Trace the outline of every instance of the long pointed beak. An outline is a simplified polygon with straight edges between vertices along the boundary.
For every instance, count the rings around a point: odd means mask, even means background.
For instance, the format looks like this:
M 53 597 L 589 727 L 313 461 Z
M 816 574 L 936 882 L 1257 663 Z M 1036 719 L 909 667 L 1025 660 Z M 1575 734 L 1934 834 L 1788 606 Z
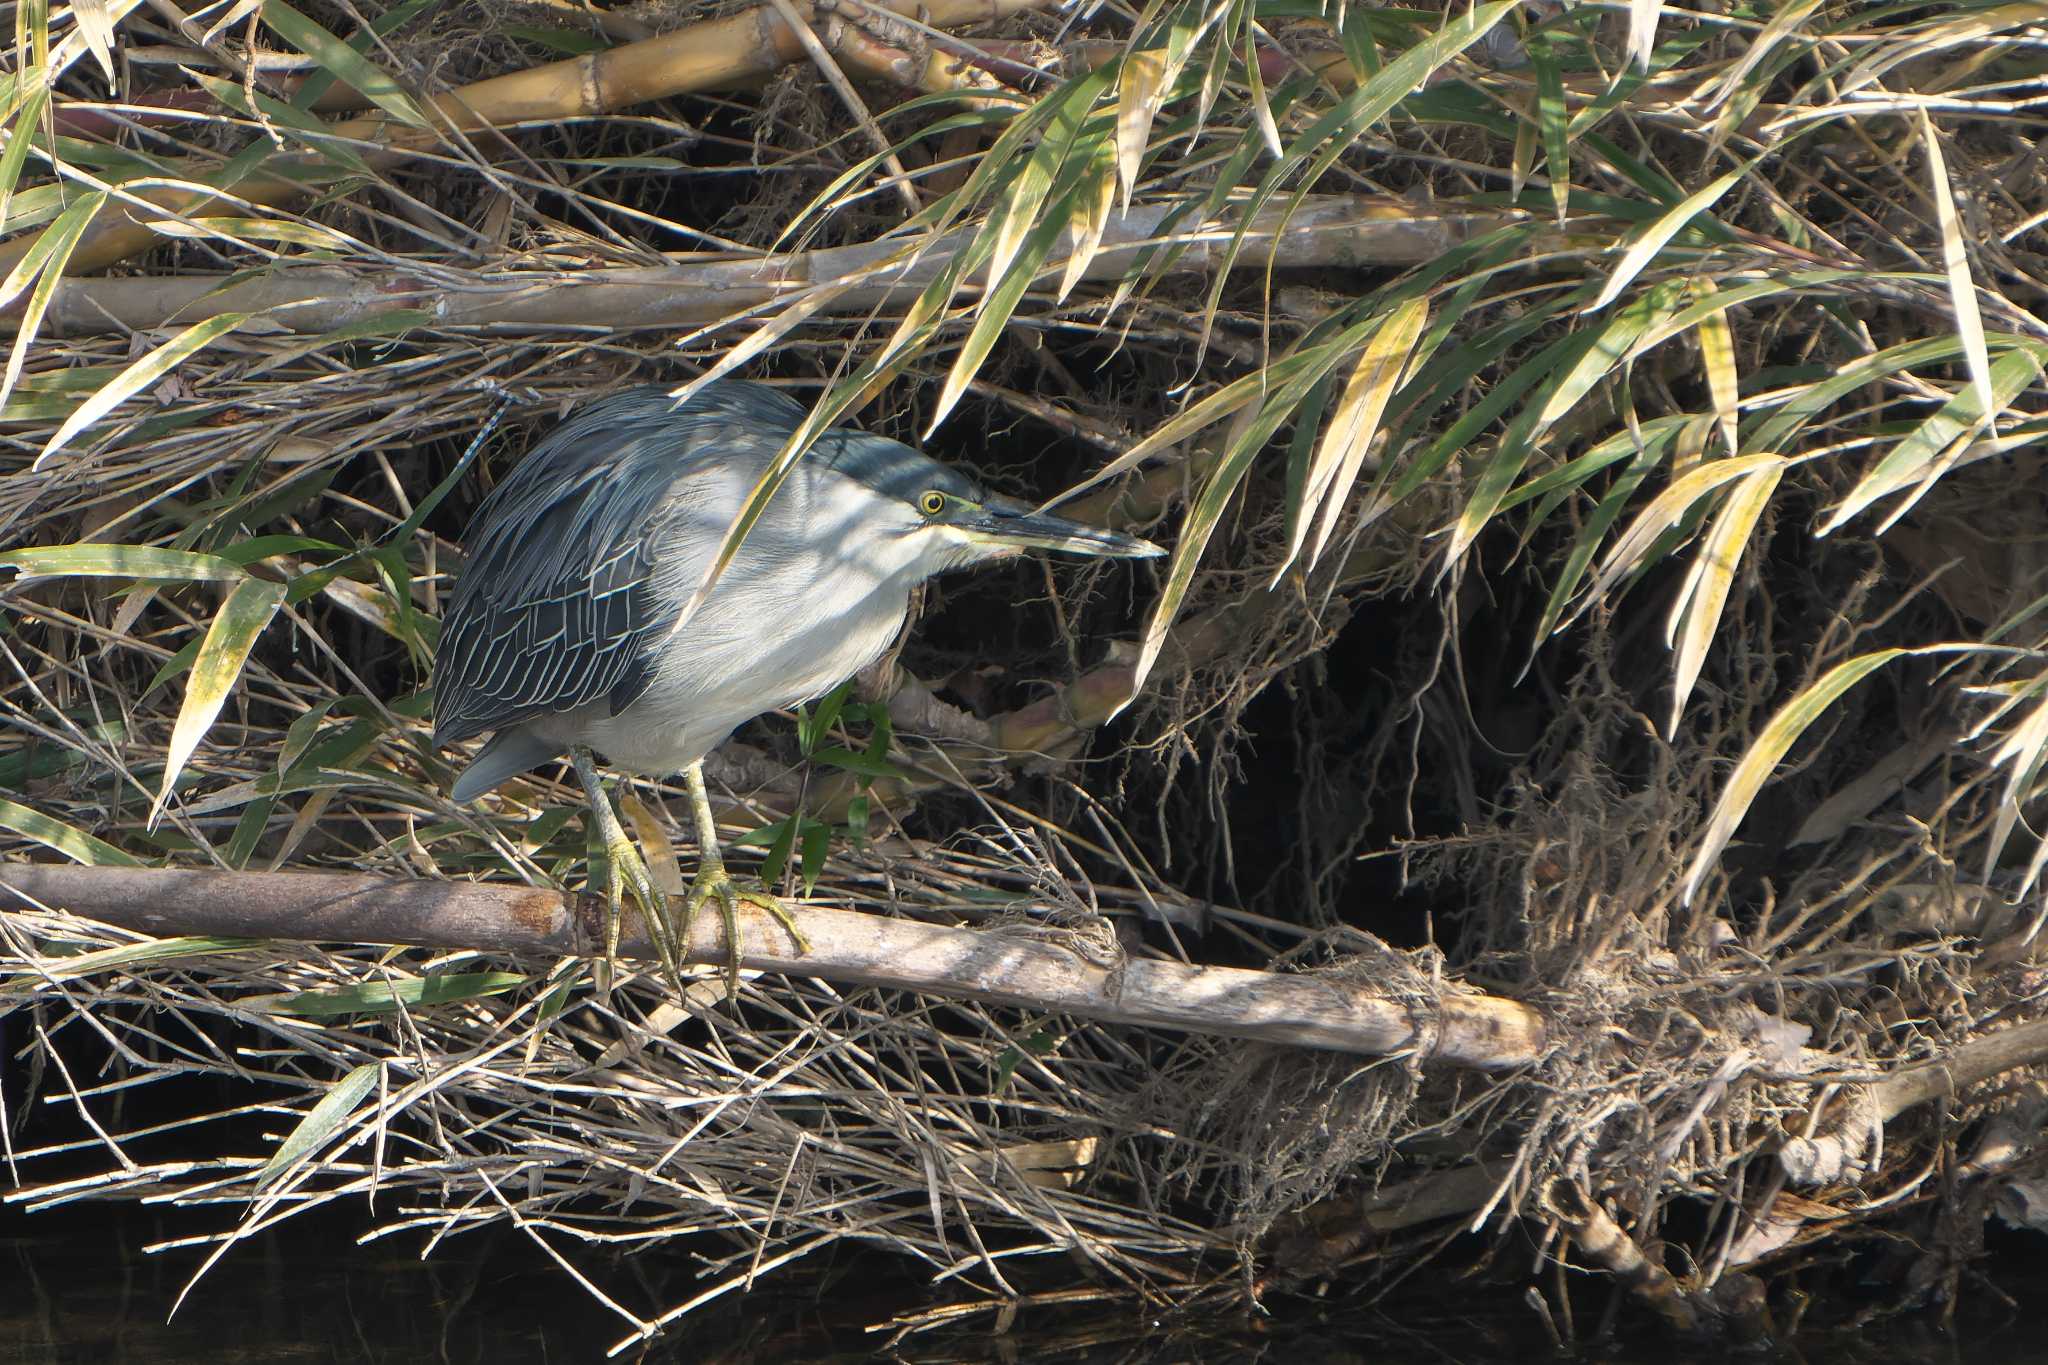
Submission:
M 1164 548 L 1143 539 L 1045 513 L 1032 511 L 1027 505 L 1008 498 L 991 498 L 987 506 L 974 516 L 953 522 L 954 528 L 991 549 L 1011 550 L 1042 549 L 1094 557 L 1150 558 L 1166 554 Z

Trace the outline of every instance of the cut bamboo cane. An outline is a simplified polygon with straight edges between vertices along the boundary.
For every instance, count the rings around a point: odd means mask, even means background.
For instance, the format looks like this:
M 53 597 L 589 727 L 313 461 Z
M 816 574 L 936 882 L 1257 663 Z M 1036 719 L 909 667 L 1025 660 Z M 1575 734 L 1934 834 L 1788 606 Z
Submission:
M 44 335 L 75 335 L 191 324 L 225 312 L 261 312 L 293 331 L 317 334 L 396 309 L 422 310 L 430 326 L 505 330 L 673 328 L 711 323 L 870 271 L 873 277 L 830 298 L 823 311 L 854 314 L 909 301 L 971 240 L 973 229 L 961 227 L 932 244 L 908 265 L 884 264 L 911 244 L 906 238 L 752 258 L 683 259 L 670 266 L 480 275 L 454 285 L 445 270 L 430 278 L 394 271 L 370 272 L 325 266 L 286 267 L 231 283 L 223 274 L 62 281 L 42 325 Z M 1383 267 L 1422 263 L 1505 219 L 1489 213 L 1431 210 L 1391 196 L 1320 196 L 1257 215 L 1236 259 L 1246 267 Z M 1085 279 L 1120 279 L 1138 252 L 1155 247 L 1179 205 L 1141 205 L 1111 216 Z M 1235 219 L 1170 228 L 1172 240 L 1187 247 L 1174 269 L 1202 273 L 1221 268 L 1235 229 Z M 1042 270 L 1048 278 L 1065 268 L 1067 251 L 1055 250 Z
M 799 40 L 770 7 L 756 7 L 646 40 L 476 82 L 426 99 L 428 127 L 415 127 L 380 111 L 329 125 L 332 136 L 353 141 L 361 158 L 378 165 L 384 149 L 426 145 L 447 131 L 471 135 L 524 122 L 596 116 L 654 100 L 748 84 L 804 56 Z M 212 203 L 278 205 L 312 192 L 315 187 L 276 175 L 260 175 L 232 186 L 229 200 L 197 190 L 148 192 L 109 212 L 80 239 L 67 264 L 70 274 L 99 270 L 156 245 L 161 237 L 136 215 L 189 219 Z M 924 22 L 940 28 L 990 22 L 1044 6 L 1047 0 L 882 0 L 883 8 L 919 13 Z M 27 232 L 0 245 L 0 274 L 10 268 L 37 239 Z M 205 171 L 165 168 L 163 179 L 205 183 Z M 306 154 L 287 154 L 284 164 L 313 165 Z M 798 6 L 808 19 L 816 11 Z
M 1107 965 L 1043 937 L 950 927 L 794 903 L 788 904 L 813 948 L 800 954 L 767 912 L 741 906 L 741 965 L 760 971 L 901 989 L 1133 1024 L 1379 1056 L 1422 1052 L 1424 1062 L 1493 1071 L 1529 1065 L 1546 1047 L 1541 1014 L 1518 1001 L 1447 992 L 1432 1002 L 1382 997 L 1358 985 L 1322 977 L 1132 959 Z M 332 873 L 263 873 L 17 863 L 0 865 L 0 910 L 60 909 L 149 934 L 394 944 L 550 956 L 601 954 L 604 914 L 599 899 L 526 887 Z M 719 966 L 729 959 L 718 916 L 702 914 L 692 924 L 682 960 Z M 628 908 L 620 952 L 645 959 L 653 953 L 638 916 Z

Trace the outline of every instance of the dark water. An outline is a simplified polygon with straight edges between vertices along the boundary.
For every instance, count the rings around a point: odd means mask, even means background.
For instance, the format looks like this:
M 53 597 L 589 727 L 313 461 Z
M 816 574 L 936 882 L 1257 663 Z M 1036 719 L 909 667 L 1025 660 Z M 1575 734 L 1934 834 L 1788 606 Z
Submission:
M 570 1280 L 523 1237 L 500 1229 L 445 1241 L 423 1262 L 420 1237 L 408 1233 L 357 1246 L 360 1224 L 330 1213 L 251 1238 L 233 1250 L 171 1311 L 205 1252 L 191 1247 L 143 1256 L 142 1245 L 193 1230 L 182 1211 L 79 1205 L 35 1215 L 0 1209 L 0 1361 L 163 1362 L 195 1360 L 512 1362 L 601 1360 L 630 1327 Z M 1446 1365 L 1548 1358 L 1650 1365 L 1715 1358 L 1656 1338 L 1599 1344 L 1559 1357 L 1512 1285 L 1429 1282 L 1426 1270 L 1395 1298 L 1370 1309 L 1328 1301 L 1278 1300 L 1265 1317 L 1158 1318 L 1119 1302 L 1027 1307 L 1003 1335 L 986 1312 L 889 1343 L 891 1322 L 934 1303 L 928 1290 L 888 1257 L 851 1252 L 746 1295 L 722 1299 L 654 1343 L 629 1349 L 619 1358 L 698 1361 L 858 1360 L 1039 1362 L 1189 1361 Z M 2048 1359 L 2048 1299 L 2035 1272 L 1997 1291 L 1981 1287 L 1947 1328 L 1932 1315 L 1888 1319 L 1859 1329 L 1803 1333 L 1797 1342 L 1727 1360 L 1808 1362 L 1812 1365 L 2007 1365 Z M 642 1312 L 690 1297 L 699 1265 L 669 1249 L 594 1263 L 602 1286 Z

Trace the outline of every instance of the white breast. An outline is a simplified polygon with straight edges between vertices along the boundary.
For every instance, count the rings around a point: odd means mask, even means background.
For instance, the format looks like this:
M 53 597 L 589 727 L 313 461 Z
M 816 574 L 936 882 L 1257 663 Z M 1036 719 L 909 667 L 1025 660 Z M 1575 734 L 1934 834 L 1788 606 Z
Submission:
M 546 738 L 596 747 L 615 766 L 654 777 L 673 774 L 700 758 L 748 718 L 821 695 L 880 656 L 903 626 L 910 588 L 930 572 L 915 513 L 840 476 L 798 465 L 698 612 L 659 645 L 660 658 L 646 692 L 616 717 L 602 704 L 530 724 Z M 654 543 L 675 549 L 657 558 L 656 594 L 681 606 L 701 584 L 709 547 L 717 547 L 752 484 L 734 473 L 714 472 L 683 486 L 668 513 L 673 519 Z

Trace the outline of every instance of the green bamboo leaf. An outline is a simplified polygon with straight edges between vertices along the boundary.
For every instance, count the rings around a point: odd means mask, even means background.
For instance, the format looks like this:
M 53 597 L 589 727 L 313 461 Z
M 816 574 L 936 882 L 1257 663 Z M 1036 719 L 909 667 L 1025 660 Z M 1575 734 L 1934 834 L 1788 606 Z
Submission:
M 1769 776 L 1799 737 L 1854 685 L 1885 664 L 1902 657 L 1985 651 L 1981 644 L 1945 643 L 1917 648 L 1892 648 L 1857 657 L 1838 665 L 1791 700 L 1773 716 L 1737 764 L 1717 802 L 1682 886 L 1682 903 L 1689 904 Z
M 1709 644 L 1716 633 L 1742 555 L 1763 512 L 1783 475 L 1783 463 L 1758 467 L 1735 485 L 1702 543 L 1668 622 L 1667 635 L 1677 634 L 1677 650 L 1672 701 L 1667 726 L 1667 738 L 1676 736 L 1678 723 L 1705 660 Z
M 293 1130 L 256 1175 L 255 1188 L 260 1191 L 270 1187 L 307 1157 L 330 1141 L 349 1121 L 359 1104 L 375 1087 L 381 1072 L 381 1063 L 367 1062 L 357 1066 L 328 1090 Z
M 1064 234 L 1076 194 L 1068 192 L 1036 224 L 1007 265 L 1007 274 L 983 295 L 982 305 L 968 336 L 961 346 L 937 396 L 925 434 L 927 439 L 963 396 L 1059 238 Z
M 1794 447 L 1794 436 L 1818 414 L 1828 410 L 1843 397 L 1867 385 L 1920 366 L 1948 363 L 1961 353 L 1961 343 L 1953 336 L 1931 336 L 1888 347 L 1845 365 L 1824 379 L 1796 388 L 1789 399 L 1768 412 L 1745 441 L 1753 449 L 1772 450 Z M 2003 344 L 2018 344 L 2018 338 L 2001 337 Z
M 255 950 L 264 946 L 263 941 L 241 938 L 198 936 L 182 936 L 149 940 L 62 957 L 50 967 L 51 974 L 60 979 L 76 979 L 116 969 L 156 965 L 198 957 Z
M 61 853 L 76 862 L 91 866 L 143 866 L 141 861 L 110 844 L 40 811 L 0 798 L 0 827 Z
M 16 337 L 0 387 L 0 403 L 5 403 L 20 379 L 22 368 L 70 257 L 92 219 L 108 199 L 106 191 L 97 191 L 81 196 L 55 219 L 0 283 L 0 308 L 10 303 L 33 278 L 35 282 L 16 325 Z
M 1556 43 L 1545 34 L 1528 45 L 1528 54 L 1536 76 L 1537 118 L 1545 150 L 1548 178 L 1556 222 L 1561 228 L 1567 220 L 1570 195 L 1570 142 L 1568 134 L 1568 113 Z
M 1997 406 L 1993 401 L 1989 358 L 1983 323 L 1968 262 L 1963 229 L 1953 195 L 1939 138 L 1924 104 L 1917 107 L 1921 143 L 1926 152 L 1941 236 L 1944 270 L 1948 280 L 1958 336 L 1962 342 L 1971 384 L 1979 399 L 1980 421 L 1987 424 L 1996 416 Z
M 405 1009 L 467 1002 L 512 992 L 533 979 L 528 973 L 490 971 L 466 973 L 447 973 L 388 981 L 367 982 L 334 990 L 301 992 L 258 998 L 244 1002 L 247 1007 L 266 1013 L 318 1019 L 364 1014 L 390 1013 Z
M 281 0 L 263 0 L 262 19 L 283 38 L 315 61 L 335 79 L 350 87 L 404 123 L 423 130 L 432 126 L 425 110 L 386 73 L 359 52 Z
M 1309 467 L 1288 549 L 1272 580 L 1275 585 L 1307 544 L 1306 567 L 1313 567 L 1327 546 L 1397 383 L 1408 366 L 1429 311 L 1427 297 L 1415 296 L 1401 302 L 1375 330 L 1348 379 L 1317 455 Z M 1313 544 L 1307 542 L 1312 525 L 1315 533 Z
M 1885 528 L 1910 509 L 1985 424 L 1978 388 L 1970 383 L 1894 445 L 1825 518 L 1815 534 L 1826 536 L 1882 498 L 1916 484 L 1918 489 L 1886 518 Z M 1991 367 L 1992 416 L 2004 410 L 2043 374 L 2040 359 L 2025 350 L 2012 350 L 2001 354 Z
M 1250 466 L 1280 425 L 1295 413 L 1314 386 L 1365 339 L 1364 323 L 1312 351 L 1288 357 L 1255 376 L 1266 380 L 1267 392 L 1239 410 L 1224 440 L 1220 458 L 1184 520 L 1169 565 L 1164 586 L 1147 624 L 1126 696 L 1112 716 L 1133 700 L 1157 661 L 1170 626 L 1185 599 L 1201 557 Z
M 1545 382 L 1542 405 L 1526 407 L 1498 440 L 1452 530 L 1440 575 L 1455 566 L 1487 525 L 1549 428 L 1619 365 L 1629 347 L 1651 319 L 1658 302 L 1653 296 L 1631 303 L 1598 332 L 1581 332 L 1565 338 L 1556 358 L 1556 374 Z
M 1624 432 L 1609 444 L 1620 454 L 1634 453 L 1628 467 L 1617 477 L 1574 538 L 1563 565 L 1553 582 L 1517 681 L 1526 674 L 1543 642 L 1560 626 L 1573 595 L 1611 527 L 1633 499 L 1636 489 L 1661 461 L 1673 438 L 1671 434 L 1646 440 L 1637 448 L 1630 433 Z
M 166 766 L 160 790 L 150 810 L 149 825 L 154 827 L 182 769 L 213 722 L 242 671 L 252 645 L 285 599 L 285 585 L 251 577 L 232 588 L 202 641 L 166 753 Z
M 239 582 L 249 575 L 234 561 L 218 555 L 149 546 L 82 542 L 63 546 L 14 549 L 0 552 L 0 567 L 14 566 L 23 576 L 61 576 L 68 575 L 185 581 Z
M 1780 455 L 1763 453 L 1710 462 L 1695 467 L 1678 476 L 1643 509 L 1611 549 L 1588 595 L 1588 602 L 1599 600 L 1642 564 L 1647 553 L 1660 537 L 1690 516 L 1697 505 L 1721 486 L 1765 468 L 1781 468 L 1787 461 Z
M 225 313 L 198 323 L 127 366 L 119 376 L 88 398 L 54 433 L 30 467 L 39 471 L 47 460 L 79 433 L 128 399 L 157 381 L 191 355 L 249 319 L 250 313 Z
M 0 224 L 6 223 L 22 169 L 38 134 L 38 128 L 48 104 L 48 90 L 43 71 L 32 69 L 23 73 L 22 81 L 33 85 L 32 91 L 16 113 L 8 130 L 6 148 L 0 154 Z
M 800 873 L 804 896 L 811 896 L 823 871 L 829 848 L 832 830 L 827 824 L 807 822 L 802 838 Z
M 1581 311 L 1589 314 L 1599 311 L 1621 294 L 1679 232 L 1714 203 L 1745 176 L 1753 163 L 1746 164 L 1719 177 L 1683 200 L 1637 234 L 1635 241 L 1625 250 L 1620 261 L 1595 299 Z
M 793 814 L 767 828 L 774 833 L 761 866 L 760 873 L 763 884 L 772 888 L 781 882 L 788 859 L 794 847 L 800 820 L 799 815 Z

